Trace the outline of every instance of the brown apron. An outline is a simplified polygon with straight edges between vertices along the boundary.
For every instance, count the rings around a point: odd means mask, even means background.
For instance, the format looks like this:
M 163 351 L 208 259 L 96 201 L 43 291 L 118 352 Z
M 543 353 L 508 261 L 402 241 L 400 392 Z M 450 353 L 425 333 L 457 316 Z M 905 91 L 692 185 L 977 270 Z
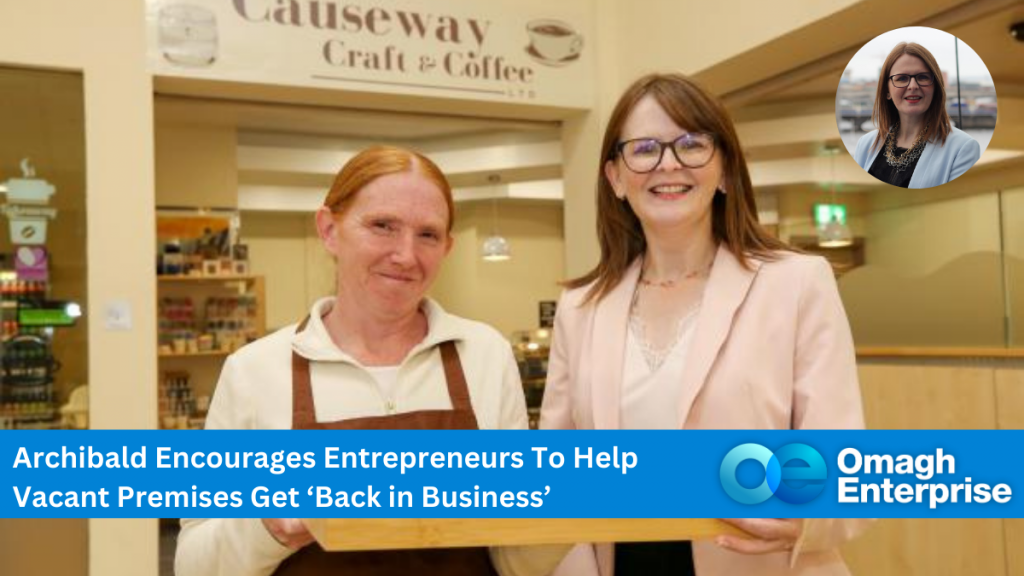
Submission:
M 443 576 L 497 576 L 486 548 L 462 548 L 344 552 L 325 552 L 314 542 L 283 561 L 276 570 L 273 576 L 416 576 L 420 575 Z M 465 378 L 455 345 L 450 341 L 440 345 L 445 376 L 452 406 L 452 410 L 427 410 L 330 422 L 317 422 L 312 393 L 309 360 L 292 351 L 293 388 L 293 429 L 319 429 L 330 430 L 361 429 L 478 429 Z M 308 318 L 297 327 L 297 333 L 305 329 Z

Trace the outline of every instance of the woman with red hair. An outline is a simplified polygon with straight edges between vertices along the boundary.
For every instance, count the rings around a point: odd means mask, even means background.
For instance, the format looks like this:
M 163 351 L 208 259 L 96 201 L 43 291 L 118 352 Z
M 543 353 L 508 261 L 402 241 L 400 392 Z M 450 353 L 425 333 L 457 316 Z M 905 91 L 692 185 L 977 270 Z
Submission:
M 376 146 L 359 153 L 342 168 L 315 218 L 319 238 L 337 263 L 335 295 L 317 300 L 305 319 L 240 349 L 226 360 L 207 418 L 207 429 L 526 429 L 527 417 L 519 373 L 509 343 L 491 327 L 449 314 L 426 295 L 452 245 L 453 200 L 450 186 L 438 167 L 424 156 L 401 148 Z M 177 576 L 312 576 L 331 574 L 358 576 L 408 576 L 422 573 L 441 576 L 542 575 L 553 568 L 567 548 L 556 548 L 547 556 L 529 551 L 517 556 L 514 549 L 469 548 L 326 553 L 298 519 L 183 519 L 176 559 Z

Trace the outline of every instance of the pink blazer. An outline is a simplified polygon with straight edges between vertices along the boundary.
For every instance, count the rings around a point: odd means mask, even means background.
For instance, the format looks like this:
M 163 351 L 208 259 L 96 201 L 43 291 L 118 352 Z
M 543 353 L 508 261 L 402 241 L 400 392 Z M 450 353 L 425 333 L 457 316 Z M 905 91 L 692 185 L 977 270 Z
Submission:
M 681 384 L 686 392 L 682 397 L 680 429 L 856 429 L 865 427 L 851 334 L 830 265 L 823 258 L 782 252 L 776 261 L 751 260 L 752 269 L 746 269 L 726 247 L 719 248 L 707 285 Z M 628 313 L 640 270 L 639 258 L 629 269 L 621 282 L 599 302 L 582 303 L 589 286 L 563 292 L 558 306 L 540 426 L 547 429 L 615 429 L 620 427 L 620 402 Z M 835 576 L 849 574 L 835 547 L 859 533 L 867 522 L 860 520 L 808 519 L 792 553 L 745 555 L 723 550 L 708 541 L 694 541 L 694 560 L 699 576 L 758 575 Z M 555 574 L 567 576 L 613 576 L 613 545 L 578 545 Z

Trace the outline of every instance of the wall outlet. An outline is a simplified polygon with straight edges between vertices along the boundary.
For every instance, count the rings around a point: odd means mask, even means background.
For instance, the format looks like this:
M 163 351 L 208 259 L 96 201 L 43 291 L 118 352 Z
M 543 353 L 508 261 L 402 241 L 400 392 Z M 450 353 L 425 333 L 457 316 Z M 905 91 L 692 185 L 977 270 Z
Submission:
M 108 301 L 105 306 L 105 329 L 121 331 L 131 330 L 132 326 L 132 314 L 130 302 L 117 300 L 118 301 Z

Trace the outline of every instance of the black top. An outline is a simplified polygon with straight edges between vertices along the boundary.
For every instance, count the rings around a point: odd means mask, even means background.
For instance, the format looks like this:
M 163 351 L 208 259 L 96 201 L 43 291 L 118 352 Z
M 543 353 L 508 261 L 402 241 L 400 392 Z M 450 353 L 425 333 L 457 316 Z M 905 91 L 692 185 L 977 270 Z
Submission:
M 905 169 L 898 171 L 893 167 L 888 164 L 885 155 L 885 144 L 883 141 L 883 148 L 877 155 L 874 161 L 867 172 L 879 180 L 898 187 L 909 188 L 909 184 L 917 164 L 920 159 L 920 156 L 911 162 Z M 898 157 L 907 151 L 907 148 L 894 147 L 894 156 Z
M 614 567 L 615 576 L 695 576 L 695 571 L 691 541 L 667 541 L 665 542 L 645 542 L 619 543 L 615 544 Z

